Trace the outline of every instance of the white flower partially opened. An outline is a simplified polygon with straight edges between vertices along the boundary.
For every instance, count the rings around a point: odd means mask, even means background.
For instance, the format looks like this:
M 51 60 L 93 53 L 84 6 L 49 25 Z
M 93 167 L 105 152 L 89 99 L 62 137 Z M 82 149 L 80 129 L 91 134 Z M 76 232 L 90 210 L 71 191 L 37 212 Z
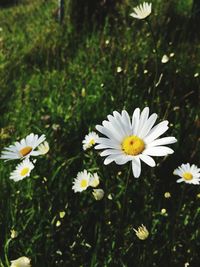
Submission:
M 33 163 L 27 158 L 28 159 L 24 159 L 21 163 L 17 165 L 16 169 L 10 174 L 10 179 L 15 181 L 16 182 L 22 180 L 27 177 L 31 175 L 30 174 L 32 170 L 34 167 Z
M 31 133 L 19 142 L 15 142 L 14 145 L 10 145 L 9 147 L 4 148 L 4 150 L 2 153 L 0 158 L 6 160 L 4 161 L 10 160 L 26 158 L 32 156 L 36 156 L 40 155 L 40 152 L 34 150 L 46 139 L 45 135 L 41 135 L 39 138 L 39 136 L 32 133 Z
M 12 260 L 11 262 L 11 266 L 9 267 L 31 267 L 31 263 L 30 265 L 31 260 L 28 258 L 24 256 L 19 258 L 15 260 Z
M 150 3 L 144 2 L 144 3 L 139 5 L 134 8 L 133 9 L 134 12 L 129 15 L 133 17 L 133 18 L 140 19 L 144 19 L 148 17 L 151 13 L 152 5 L 152 3 Z
M 49 151 L 49 145 L 47 141 L 45 141 L 45 142 L 39 145 L 38 148 L 38 152 L 41 154 L 39 155 L 44 155 L 48 153 Z
M 96 173 L 94 173 L 94 174 L 90 176 L 89 185 L 92 187 L 97 187 L 99 184 L 100 183 L 98 174 Z
M 84 140 L 82 142 L 84 151 L 85 150 L 86 150 L 90 148 L 95 145 L 97 140 L 99 137 L 96 133 L 92 131 L 93 132 L 91 132 L 87 135 L 86 135 Z
M 167 147 L 166 145 L 174 143 L 177 141 L 174 137 L 170 137 L 158 138 L 168 130 L 168 121 L 163 121 L 153 127 L 157 118 L 157 114 L 152 114 L 149 118 L 149 108 L 147 107 L 140 112 L 140 108 L 136 108 L 132 116 L 132 122 L 128 114 L 124 109 L 121 113 L 114 111 L 112 115 L 107 116 L 108 120 L 104 120 L 101 125 L 97 125 L 96 128 L 99 132 L 106 136 L 106 138 L 100 137 L 97 141 L 96 149 L 105 149 L 100 155 L 103 156 L 107 156 L 103 163 L 106 165 L 112 162 L 121 165 L 130 161 L 132 164 L 132 169 L 134 177 L 137 178 L 141 175 L 141 161 L 152 167 L 156 165 L 152 156 L 165 156 L 174 152 L 171 148 Z
M 175 169 L 173 173 L 175 175 L 179 175 L 177 176 L 182 177 L 177 180 L 177 183 L 184 182 L 189 184 L 193 184 L 196 185 L 200 184 L 200 168 L 199 168 L 195 165 L 190 165 L 188 162 L 187 164 L 183 164 L 176 169 Z
M 132 229 L 135 231 L 136 235 L 140 240 L 144 240 L 148 238 L 149 234 L 149 232 L 146 227 L 142 224 L 142 225 L 137 228 L 139 229 Z

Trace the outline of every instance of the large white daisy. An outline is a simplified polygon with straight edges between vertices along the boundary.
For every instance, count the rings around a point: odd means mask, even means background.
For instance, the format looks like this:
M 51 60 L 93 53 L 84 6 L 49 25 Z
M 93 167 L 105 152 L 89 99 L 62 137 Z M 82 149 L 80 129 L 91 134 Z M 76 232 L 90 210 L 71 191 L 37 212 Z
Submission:
M 183 164 L 176 169 L 175 169 L 173 173 L 175 175 L 179 175 L 177 176 L 182 177 L 177 180 L 177 183 L 184 182 L 190 184 L 200 184 L 200 168 L 199 168 L 195 165 L 190 165 L 188 162 L 187 164 Z
M 129 15 L 137 19 L 144 19 L 150 15 L 151 14 L 152 4 L 153 3 L 149 3 L 145 2 L 144 3 L 139 5 L 134 8 L 133 9 L 134 12 Z
M 10 179 L 14 180 L 16 182 L 25 178 L 26 177 L 30 176 L 31 171 L 34 167 L 33 163 L 27 158 L 28 159 L 24 159 L 21 163 L 17 165 L 16 169 L 10 174 Z
M 87 189 L 90 184 L 90 177 L 91 177 L 90 173 L 86 172 L 88 171 L 86 170 L 83 171 L 78 173 L 76 178 L 74 180 L 72 189 L 73 189 L 75 193 L 77 192 L 81 192 Z
M 99 137 L 96 133 L 92 131 L 93 132 L 91 132 L 84 137 L 86 138 L 82 141 L 83 147 L 83 149 L 86 150 L 90 148 L 94 145 L 95 145 L 97 140 Z
M 106 136 L 106 138 L 99 137 L 97 141 L 98 145 L 95 146 L 96 149 L 106 149 L 99 155 L 106 156 L 104 164 L 109 164 L 114 161 L 118 164 L 121 165 L 131 161 L 132 165 L 133 174 L 137 179 L 140 175 L 141 171 L 141 160 L 151 167 L 155 167 L 155 160 L 150 156 L 165 156 L 174 152 L 173 150 L 165 145 L 171 144 L 177 141 L 174 137 L 170 137 L 158 138 L 159 137 L 168 130 L 168 121 L 163 121 L 155 126 L 153 126 L 155 123 L 157 118 L 157 114 L 152 114 L 149 118 L 149 108 L 145 107 L 141 113 L 139 108 L 136 108 L 132 116 L 132 122 L 128 114 L 124 109 L 121 113 L 114 111 L 112 115 L 107 115 L 108 120 L 104 120 L 102 123 L 103 126 L 99 125 L 95 126 L 97 130 Z
M 4 150 L 2 153 L 0 158 L 5 160 L 5 161 L 9 160 L 20 159 L 31 156 L 37 156 L 41 154 L 40 151 L 35 151 L 35 147 L 36 148 L 46 139 L 45 135 L 41 135 L 39 138 L 37 134 L 36 135 L 32 133 L 27 136 L 27 137 L 23 139 L 19 142 L 15 142 L 14 145 L 10 145 L 9 147 L 4 148 Z

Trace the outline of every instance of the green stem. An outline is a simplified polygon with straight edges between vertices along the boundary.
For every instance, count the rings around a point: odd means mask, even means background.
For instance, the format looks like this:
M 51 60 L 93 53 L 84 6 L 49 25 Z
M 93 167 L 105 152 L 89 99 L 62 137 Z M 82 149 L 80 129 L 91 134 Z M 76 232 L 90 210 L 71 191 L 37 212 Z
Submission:
M 153 85 L 153 90 L 152 95 L 153 101 L 154 101 L 156 90 L 158 78 L 158 56 L 157 43 L 156 38 L 152 29 L 151 23 L 149 19 L 147 17 L 146 21 L 149 27 L 149 29 L 151 33 L 152 38 L 154 46 L 155 54 L 155 75 Z
M 180 199 L 178 208 L 176 214 L 174 226 L 173 230 L 172 239 L 171 250 L 173 250 L 173 248 L 175 241 L 176 228 L 177 228 L 176 226 L 178 225 L 177 221 L 180 215 L 183 201 L 185 190 L 185 185 L 184 183 Z M 172 260 L 172 257 L 171 258 Z
M 131 164 L 129 168 L 130 169 L 128 169 L 126 181 L 125 190 L 123 201 L 122 209 L 121 224 L 122 226 L 123 224 L 124 213 L 125 207 L 127 196 L 127 190 L 130 176 L 131 168 Z

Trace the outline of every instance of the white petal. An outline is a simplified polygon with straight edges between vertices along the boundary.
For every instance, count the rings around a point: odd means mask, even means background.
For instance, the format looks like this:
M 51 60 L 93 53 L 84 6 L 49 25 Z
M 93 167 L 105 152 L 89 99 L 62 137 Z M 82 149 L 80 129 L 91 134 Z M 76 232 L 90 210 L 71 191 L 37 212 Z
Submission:
M 164 121 L 160 123 L 152 128 L 149 133 L 145 138 L 144 140 L 146 144 L 150 143 L 151 142 L 157 138 L 161 135 L 168 130 L 168 121 Z
M 174 175 L 178 175 L 178 176 L 182 177 L 183 172 L 181 170 L 177 169 L 175 169 L 173 173 Z
M 141 114 L 138 127 L 137 132 L 134 134 L 139 135 L 140 133 L 140 132 L 147 121 L 149 114 L 149 108 L 147 107 L 145 107 L 141 113 Z
M 175 182 L 179 183 L 184 181 L 184 179 L 182 178 L 179 179 Z
M 40 151 L 31 151 L 33 152 L 29 152 L 31 153 L 26 156 L 27 157 L 32 156 L 36 156 L 41 155 Z
M 156 146 L 165 145 L 171 144 L 177 142 L 177 139 L 173 137 L 163 137 L 165 138 L 161 138 L 154 141 L 148 144 L 147 148 Z
M 118 149 L 121 149 L 121 147 L 120 143 L 114 140 L 113 140 L 106 138 L 98 138 L 97 142 L 99 145 L 103 145 L 108 147 L 108 148 L 110 147 Z
M 113 131 L 110 130 L 112 129 L 109 129 L 103 126 L 99 125 L 97 125 L 96 128 L 97 130 L 106 136 L 110 139 L 114 139 L 115 141 L 119 141 L 122 139 L 116 134 L 116 130 L 114 135 Z
M 170 148 L 163 146 L 157 146 L 159 147 L 154 147 L 145 149 L 142 154 L 146 155 L 155 156 L 165 156 L 169 154 L 172 154 L 174 151 Z
M 155 123 L 157 119 L 158 115 L 157 117 L 157 113 L 156 115 L 155 113 L 151 115 L 148 119 L 144 126 L 142 128 L 139 134 L 139 137 L 142 138 L 146 137 L 149 132 Z
M 132 169 L 134 177 L 137 178 L 140 176 L 141 172 L 141 162 L 139 158 L 140 157 L 134 157 L 132 161 Z
M 34 134 L 32 133 L 30 134 L 26 137 L 26 142 L 27 146 L 32 146 L 34 137 Z
M 136 134 L 138 130 L 139 123 L 140 113 L 140 109 L 138 108 L 136 108 L 133 113 L 132 118 L 132 131 L 133 135 L 137 135 Z
M 148 165 L 152 167 L 155 167 L 156 164 L 153 158 L 147 155 L 140 154 L 139 156 L 141 160 L 147 164 Z
M 123 155 L 124 154 L 121 150 L 111 149 L 107 149 L 103 151 L 100 155 L 102 156 L 106 156 L 114 154 L 119 154 Z
M 127 111 L 123 110 L 122 113 L 122 118 L 124 126 L 126 133 L 127 137 L 129 135 L 131 135 L 132 131 L 132 129 L 129 115 L 128 115 Z
M 117 134 L 121 139 L 125 134 L 119 122 L 118 123 L 118 119 L 117 119 L 111 115 L 108 115 L 109 122 L 105 121 L 102 123 L 104 127 L 107 123 L 108 128 L 112 127 L 110 128 L 112 129 L 113 127 L 114 131 L 114 134 Z M 106 123 L 105 125 L 103 124 Z
M 34 148 L 38 146 L 38 145 L 44 141 L 45 141 L 46 138 L 44 134 L 39 137 L 39 138 L 36 142 L 34 146 Z
M 133 157 L 134 156 L 124 155 L 118 155 L 115 159 L 116 164 L 121 165 L 125 164 L 130 161 L 132 161 Z

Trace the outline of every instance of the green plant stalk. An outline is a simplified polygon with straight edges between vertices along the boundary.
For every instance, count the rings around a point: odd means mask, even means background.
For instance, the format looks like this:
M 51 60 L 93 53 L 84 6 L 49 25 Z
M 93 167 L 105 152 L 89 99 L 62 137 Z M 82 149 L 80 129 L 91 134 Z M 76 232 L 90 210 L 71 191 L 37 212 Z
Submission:
M 150 20 L 148 18 L 146 19 L 145 20 L 148 25 L 151 35 L 153 42 L 155 53 L 155 75 L 153 84 L 153 88 L 152 97 L 153 101 L 151 102 L 154 102 L 156 93 L 156 90 L 158 78 L 158 54 L 157 43 L 156 38 L 153 31 Z

